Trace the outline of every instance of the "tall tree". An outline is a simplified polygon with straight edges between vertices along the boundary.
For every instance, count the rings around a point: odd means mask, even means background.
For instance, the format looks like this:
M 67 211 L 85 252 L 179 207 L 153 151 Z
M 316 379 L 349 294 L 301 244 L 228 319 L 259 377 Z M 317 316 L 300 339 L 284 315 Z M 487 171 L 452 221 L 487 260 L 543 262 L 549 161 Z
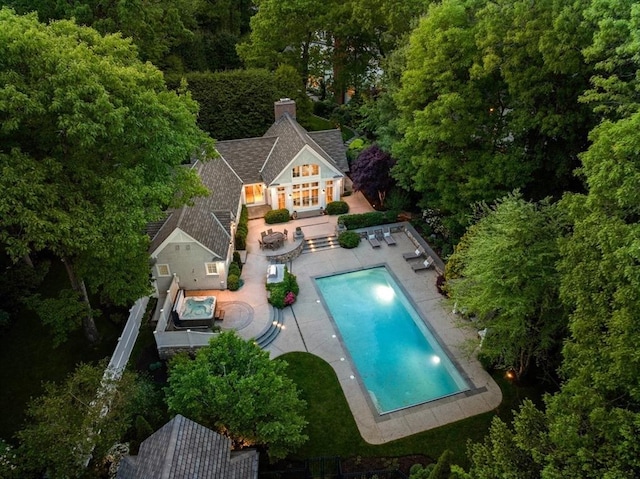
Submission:
M 351 168 L 351 174 L 354 190 L 363 192 L 370 198 L 378 197 L 379 205 L 383 206 L 387 192 L 390 190 L 394 183 L 390 172 L 396 161 L 390 155 L 382 150 L 377 145 L 373 145 L 361 151 Z
M 555 265 L 559 258 L 558 241 L 562 232 L 557 210 L 546 202 L 539 204 L 527 202 L 518 194 L 503 198 L 492 207 L 485 207 L 482 218 L 469 229 L 449 262 L 458 264 L 458 278 L 447 277 L 447 287 L 458 308 L 478 318 L 473 325 L 477 329 L 487 328 L 487 333 L 481 345 L 481 354 L 500 367 L 512 369 L 520 378 L 529 368 L 533 360 L 549 372 L 554 372 L 559 363 L 559 353 L 566 328 L 567 314 L 560 301 L 558 288 L 559 276 Z
M 211 340 L 209 345 L 198 350 L 194 359 L 184 356 L 176 356 L 170 363 L 167 393 L 167 401 L 170 412 L 182 414 L 231 438 L 237 448 L 257 444 L 267 445 L 270 460 L 281 459 L 305 442 L 307 438 L 303 431 L 307 423 L 302 413 L 306 403 L 298 397 L 299 393 L 294 383 L 284 373 L 285 363 L 279 360 L 270 360 L 268 352 L 262 350 L 252 341 L 245 341 L 232 331 L 222 333 Z
M 20 444 L 17 450 L 21 477 L 41 477 L 43 473 L 52 478 L 85 477 L 87 459 L 92 456 L 100 462 L 112 445 L 121 440 L 132 423 L 133 415 L 141 412 L 132 407 L 139 395 L 146 391 L 134 374 L 128 372 L 119 380 L 104 378 L 104 364 L 95 366 L 82 364 L 61 384 L 47 383 L 43 395 L 31 401 L 28 408 L 26 426 L 17 433 Z M 109 389 L 108 396 L 97 397 L 100 387 Z M 109 399 L 106 403 L 100 399 Z
M 197 150 L 211 153 L 211 141 L 195 125 L 197 106 L 186 93 L 168 92 L 161 73 L 150 64 L 140 62 L 131 43 L 116 36 L 102 36 L 94 30 L 64 20 L 44 26 L 33 14 L 20 16 L 5 8 L 0 11 L 0 60 L 3 66 L 0 76 L 0 160 L 2 196 L 0 200 L 0 238 L 15 261 L 31 252 L 47 249 L 64 261 L 73 287 L 79 292 L 87 307 L 83 326 L 88 339 L 97 340 L 97 331 L 91 315 L 86 284 L 95 291 L 101 287 L 115 304 L 126 304 L 149 292 L 148 266 L 144 260 L 148 241 L 143 227 L 170 204 L 187 202 L 195 195 L 206 193 L 194 171 L 177 167 Z M 107 267 L 118 268 L 102 275 Z

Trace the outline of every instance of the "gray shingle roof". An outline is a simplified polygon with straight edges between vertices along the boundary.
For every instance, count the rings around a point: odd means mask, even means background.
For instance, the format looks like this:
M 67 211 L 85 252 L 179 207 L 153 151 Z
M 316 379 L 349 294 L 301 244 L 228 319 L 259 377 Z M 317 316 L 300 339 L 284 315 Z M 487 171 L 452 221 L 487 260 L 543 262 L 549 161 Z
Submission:
M 242 191 L 242 182 L 229 165 L 224 159 L 214 159 L 204 163 L 197 163 L 193 166 L 197 168 L 203 183 L 210 191 L 209 196 L 195 199 L 193 206 L 185 206 L 179 209 L 169 211 L 167 219 L 161 228 L 154 228 L 157 232 L 152 238 L 150 252 L 155 251 L 160 245 L 175 229 L 179 228 L 199 242 L 220 258 L 226 258 L 229 243 L 231 239 L 231 222 L 237 211 Z
M 252 449 L 231 453 L 231 440 L 179 414 L 144 441 L 141 445 L 138 456 L 127 456 L 121 461 L 116 479 L 146 479 L 150 478 L 171 479 L 256 479 L 258 474 L 258 452 Z
M 262 179 L 260 175 L 260 170 L 268 157 L 277 139 L 276 137 L 263 137 L 259 138 L 255 138 L 225 141 L 220 141 L 216 142 L 216 149 L 221 155 L 231 166 L 245 184 L 261 183 Z
M 350 171 L 346 154 L 346 148 L 339 129 L 335 129 L 333 130 L 329 130 L 308 132 L 309 136 L 332 158 L 342 172 Z
M 335 167 L 340 171 L 347 171 L 339 166 L 339 165 L 310 135 L 307 131 L 303 128 L 286 112 L 266 132 L 262 137 L 277 137 L 278 139 L 262 171 L 262 177 L 265 184 L 270 185 L 301 149 L 306 145 L 310 147 L 329 163 Z M 337 151 L 334 142 L 324 141 L 327 146 L 331 145 L 331 149 Z M 346 155 L 343 162 L 346 164 Z M 344 145 L 342 153 L 344 156 Z

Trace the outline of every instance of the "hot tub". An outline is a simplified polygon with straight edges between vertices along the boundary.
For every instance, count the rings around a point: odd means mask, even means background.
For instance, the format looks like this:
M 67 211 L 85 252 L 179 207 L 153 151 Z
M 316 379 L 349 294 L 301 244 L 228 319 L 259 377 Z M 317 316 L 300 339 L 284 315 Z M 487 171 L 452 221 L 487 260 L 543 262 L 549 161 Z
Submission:
M 175 326 L 183 328 L 210 327 L 215 314 L 216 298 L 213 296 L 184 296 L 184 292 L 180 289 L 174 307 L 173 321 Z

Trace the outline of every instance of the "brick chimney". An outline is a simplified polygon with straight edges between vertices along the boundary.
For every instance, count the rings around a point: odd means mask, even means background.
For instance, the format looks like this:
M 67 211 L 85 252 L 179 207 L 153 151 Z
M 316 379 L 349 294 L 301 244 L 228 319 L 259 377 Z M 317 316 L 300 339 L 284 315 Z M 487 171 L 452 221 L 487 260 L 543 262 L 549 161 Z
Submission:
M 294 100 L 287 98 L 283 98 L 274 103 L 274 112 L 276 121 L 280 119 L 285 113 L 289 113 L 290 116 L 294 119 L 296 119 L 296 104 Z

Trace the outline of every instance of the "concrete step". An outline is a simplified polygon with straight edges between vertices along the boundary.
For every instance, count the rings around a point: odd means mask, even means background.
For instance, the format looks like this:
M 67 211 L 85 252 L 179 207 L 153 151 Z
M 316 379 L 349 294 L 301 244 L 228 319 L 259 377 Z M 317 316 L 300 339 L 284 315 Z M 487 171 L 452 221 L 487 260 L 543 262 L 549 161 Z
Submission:
M 305 240 L 303 248 L 302 253 L 310 253 L 316 251 L 323 250 L 340 247 L 337 236 L 331 234 L 331 236 L 311 238 Z
M 272 341 L 276 339 L 282 329 L 284 318 L 282 310 L 272 307 L 273 313 L 273 320 L 271 324 L 262 332 L 254 339 L 259 347 L 263 348 L 269 345 Z

